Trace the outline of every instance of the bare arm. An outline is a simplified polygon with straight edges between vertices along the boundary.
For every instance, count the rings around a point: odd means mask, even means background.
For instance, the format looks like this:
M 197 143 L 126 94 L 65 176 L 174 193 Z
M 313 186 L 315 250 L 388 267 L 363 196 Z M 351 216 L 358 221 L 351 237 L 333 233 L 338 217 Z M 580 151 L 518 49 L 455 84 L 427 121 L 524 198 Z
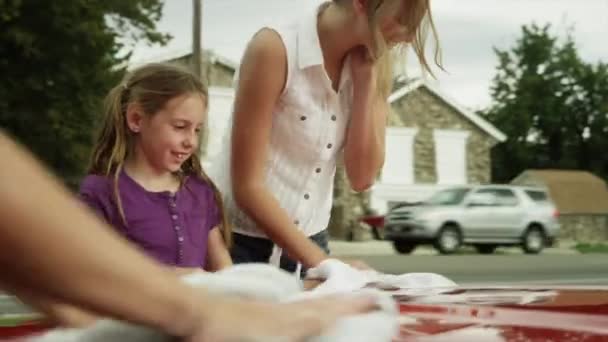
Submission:
M 281 335 L 281 339 L 297 341 L 316 335 L 345 315 L 370 311 L 375 306 L 371 298 L 323 298 L 286 304 L 268 303 L 210 296 L 201 289 L 194 289 L 182 284 L 170 269 L 158 265 L 139 253 L 101 222 L 67 191 L 21 148 L 8 139 L 0 129 L 0 158 L 8 167 L 0 168 L 0 269 L 0 283 L 15 288 L 25 288 L 34 297 L 75 306 L 89 312 L 143 324 L 177 337 L 184 337 L 184 342 L 270 340 Z
M 10 284 L 4 278 L 3 290 L 16 296 L 22 302 L 32 307 L 37 308 L 45 314 L 47 319 L 60 326 L 71 327 L 85 327 L 95 322 L 99 317 L 90 313 L 73 306 L 64 303 L 58 302 L 52 298 L 42 295 L 27 288 L 22 285 Z
M 351 120 L 347 135 L 345 146 L 345 164 L 347 175 L 352 186 L 355 191 L 363 191 L 368 189 L 374 182 L 378 173 L 381 169 L 384 163 L 385 153 L 385 125 L 388 108 L 387 103 L 380 99 L 376 99 L 374 106 L 365 103 L 357 104 L 364 101 L 362 100 L 355 101 L 351 117 Z M 372 102 L 370 99 L 366 102 Z
M 232 260 L 227 248 L 219 227 L 214 227 L 210 232 L 208 240 L 207 255 L 207 264 L 205 268 L 208 271 L 217 271 L 232 265 Z
M 361 56 L 360 51 L 354 51 L 351 55 L 351 66 L 353 70 L 354 80 L 353 100 L 350 125 L 347 132 L 344 157 L 347 175 L 352 186 L 355 191 L 363 191 L 369 188 L 373 184 L 378 173 L 384 164 L 385 152 L 385 140 L 386 120 L 389 110 L 389 106 L 386 100 L 377 94 L 374 71 L 370 61 L 366 60 L 367 56 Z
M 192 315 L 193 310 L 186 293 L 192 292 L 166 269 L 152 262 L 131 248 L 71 195 L 32 158 L 0 132 L 0 157 L 8 167 L 0 168 L 0 237 L 0 258 L 1 278 L 6 277 L 15 288 L 26 288 L 32 298 L 75 306 L 100 315 L 115 317 L 151 326 L 180 335 L 188 328 L 175 317 Z M 142 279 L 146 279 L 146 284 L 142 287 Z
M 272 30 L 263 30 L 255 36 L 246 50 L 241 67 L 238 87 L 236 92 L 232 148 L 231 175 L 235 199 L 238 204 L 265 232 L 272 240 L 284 249 L 288 254 L 308 267 L 315 266 L 328 256 L 299 230 L 265 185 L 265 165 L 272 122 L 273 109 L 285 85 L 287 71 L 287 60 L 285 48 L 279 36 Z

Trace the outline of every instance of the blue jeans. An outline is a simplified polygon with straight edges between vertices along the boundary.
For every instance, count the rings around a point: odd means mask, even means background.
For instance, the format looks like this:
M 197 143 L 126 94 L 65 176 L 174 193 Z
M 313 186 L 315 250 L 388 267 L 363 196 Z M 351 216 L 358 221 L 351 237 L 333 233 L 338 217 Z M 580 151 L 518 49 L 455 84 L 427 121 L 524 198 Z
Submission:
M 271 240 L 264 238 L 253 237 L 241 234 L 233 233 L 233 245 L 230 251 L 232 259 L 235 264 L 244 263 L 268 263 L 274 244 Z M 308 237 L 328 254 L 330 253 L 328 245 L 328 230 L 324 230 L 310 237 Z M 280 264 L 280 268 L 292 273 L 296 271 L 297 262 L 289 257 L 284 253 L 281 257 Z M 305 274 L 305 268 L 301 274 Z

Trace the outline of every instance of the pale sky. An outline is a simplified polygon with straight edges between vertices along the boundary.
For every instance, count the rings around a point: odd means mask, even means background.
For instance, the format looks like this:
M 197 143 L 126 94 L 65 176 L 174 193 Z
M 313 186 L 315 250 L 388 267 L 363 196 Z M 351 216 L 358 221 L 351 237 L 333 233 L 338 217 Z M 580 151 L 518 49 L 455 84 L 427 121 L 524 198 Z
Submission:
M 520 34 L 522 25 L 534 22 L 539 24 L 552 23 L 553 32 L 563 36 L 570 25 L 575 27 L 574 36 L 580 53 L 584 60 L 592 62 L 602 61 L 608 63 L 608 0 L 432 0 L 432 7 L 442 46 L 445 66 L 449 73 L 438 73 L 438 84 L 450 97 L 467 107 L 477 109 L 490 104 L 489 87 L 497 62 L 491 47 L 505 48 L 513 45 Z M 294 18 L 320 0 L 203 0 L 203 46 L 235 62 L 239 61 L 244 48 L 250 36 L 263 25 Z M 158 25 L 160 31 L 170 33 L 174 38 L 166 47 L 136 46 L 132 61 L 148 60 L 177 51 L 186 51 L 191 48 L 192 0 L 165 0 L 163 17 Z M 418 69 L 414 68 L 408 72 L 415 76 Z

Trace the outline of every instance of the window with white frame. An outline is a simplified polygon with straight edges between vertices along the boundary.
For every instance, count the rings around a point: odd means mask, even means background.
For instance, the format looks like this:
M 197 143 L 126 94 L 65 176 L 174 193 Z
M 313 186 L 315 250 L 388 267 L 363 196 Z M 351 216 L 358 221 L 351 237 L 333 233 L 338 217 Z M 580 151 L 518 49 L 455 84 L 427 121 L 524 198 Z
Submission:
M 383 183 L 398 184 L 414 184 L 414 140 L 418 130 L 416 128 L 388 127 L 386 131 L 385 161 L 381 179 Z
M 433 134 L 435 145 L 435 153 L 437 184 L 466 184 L 467 180 L 466 145 L 469 134 L 467 131 L 455 130 L 434 130 Z

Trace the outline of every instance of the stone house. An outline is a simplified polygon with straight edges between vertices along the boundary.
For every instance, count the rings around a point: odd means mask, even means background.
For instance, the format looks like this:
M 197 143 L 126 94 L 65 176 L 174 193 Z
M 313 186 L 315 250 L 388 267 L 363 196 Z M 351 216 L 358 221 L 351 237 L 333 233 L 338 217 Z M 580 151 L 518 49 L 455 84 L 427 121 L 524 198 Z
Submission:
M 203 50 L 202 57 L 203 64 L 202 77 L 207 83 L 209 87 L 223 87 L 231 88 L 235 72 L 238 65 L 234 62 L 209 50 Z M 164 63 L 173 63 L 188 67 L 192 66 L 192 60 L 193 56 L 191 50 L 175 50 L 164 54 L 155 56 L 151 58 L 138 61 L 130 65 L 128 69 L 132 69 L 143 64 L 159 62 Z
M 388 100 L 391 106 L 386 135 L 386 149 L 385 164 L 377 182 L 369 191 L 357 194 L 351 191 L 343 171 L 341 169 L 335 185 L 335 201 L 330 229 L 334 237 L 343 238 L 360 226 L 358 220 L 363 215 L 384 214 L 393 204 L 407 202 L 417 202 L 425 199 L 438 190 L 451 185 L 489 183 L 491 174 L 490 149 L 497 144 L 506 140 L 506 136 L 495 127 L 477 114 L 463 107 L 444 93 L 437 87 L 421 79 L 405 81 L 397 79 L 394 89 Z
M 559 214 L 559 220 L 561 225 L 560 238 L 582 242 L 608 241 L 608 189 L 605 181 L 590 172 L 579 170 L 526 170 L 511 181 L 512 184 L 545 187 L 556 206 Z

